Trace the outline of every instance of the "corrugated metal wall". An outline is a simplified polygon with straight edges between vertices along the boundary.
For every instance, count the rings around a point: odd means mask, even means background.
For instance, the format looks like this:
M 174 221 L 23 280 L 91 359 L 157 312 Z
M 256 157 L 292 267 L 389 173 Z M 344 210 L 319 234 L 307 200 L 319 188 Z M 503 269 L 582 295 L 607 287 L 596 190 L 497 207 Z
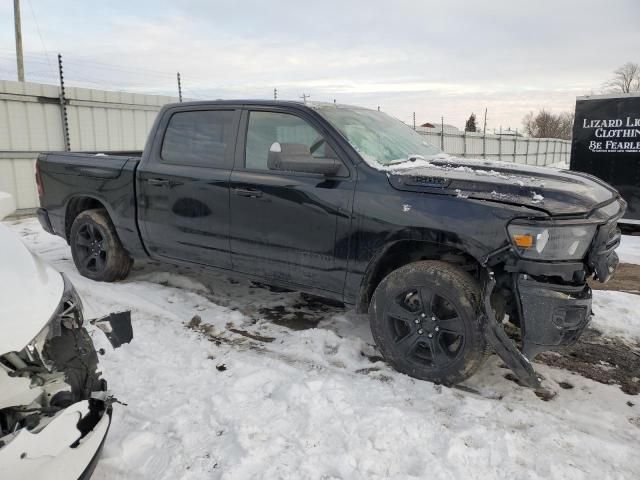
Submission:
M 427 142 L 442 149 L 449 154 L 463 157 L 482 158 L 539 166 L 556 165 L 569 162 L 571 142 L 566 140 L 540 138 L 518 137 L 511 135 L 502 135 L 488 134 L 464 132 L 456 133 L 447 133 L 445 130 L 444 135 L 437 129 L 430 129 L 418 127 L 417 131 L 425 136 Z
M 18 209 L 30 209 L 39 206 L 34 177 L 34 164 L 38 154 L 44 151 L 59 151 L 65 149 L 58 87 L 44 84 L 0 81 L 0 191 L 6 191 L 14 196 Z M 157 113 L 162 105 L 178 101 L 175 97 L 106 91 L 72 87 L 66 89 L 70 149 L 82 151 L 111 150 L 141 150 Z M 532 139 L 520 137 L 491 135 L 483 136 L 477 133 L 455 134 L 441 133 L 436 129 L 417 129 L 425 136 L 427 141 L 453 155 L 491 159 L 536 165 L 550 165 L 569 161 L 570 142 L 554 139 Z
M 64 150 L 64 140 L 58 87 L 43 84 L 0 81 L 0 190 L 9 192 L 14 196 L 18 209 L 29 209 L 39 206 L 34 178 L 34 168 L 35 160 L 40 152 Z M 175 97 L 116 92 L 70 87 L 66 91 L 70 146 L 71 150 L 91 151 L 102 150 L 141 150 L 157 113 L 163 104 L 178 101 Z

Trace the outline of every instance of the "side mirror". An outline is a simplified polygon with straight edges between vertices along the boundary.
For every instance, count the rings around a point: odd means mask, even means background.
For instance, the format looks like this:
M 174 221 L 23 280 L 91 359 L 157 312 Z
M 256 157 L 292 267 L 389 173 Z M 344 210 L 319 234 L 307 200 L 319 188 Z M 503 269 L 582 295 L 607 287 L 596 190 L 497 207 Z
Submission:
M 335 175 L 341 169 L 341 161 L 331 158 L 318 158 L 311 155 L 309 147 L 303 144 L 287 143 L 282 143 L 276 142 L 271 145 L 268 155 L 268 168 L 272 170 L 287 171 L 303 173 L 312 173 L 326 175 Z

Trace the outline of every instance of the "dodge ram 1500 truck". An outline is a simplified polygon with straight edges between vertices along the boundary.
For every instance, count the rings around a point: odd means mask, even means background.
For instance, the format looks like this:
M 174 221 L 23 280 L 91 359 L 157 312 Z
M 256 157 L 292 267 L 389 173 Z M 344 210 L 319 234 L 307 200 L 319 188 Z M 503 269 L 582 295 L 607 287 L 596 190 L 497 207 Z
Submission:
M 211 101 L 167 105 L 160 111 L 143 152 L 40 154 L 35 168 L 41 205 L 37 215 L 44 229 L 68 240 L 77 269 L 86 277 L 104 282 L 125 279 L 135 258 L 143 258 L 233 272 L 269 284 L 336 299 L 369 314 L 373 336 L 382 355 L 396 369 L 414 377 L 447 384 L 459 383 L 477 371 L 491 346 L 526 385 L 538 386 L 540 381 L 530 362 L 540 351 L 556 349 L 577 340 L 591 316 L 590 276 L 605 283 L 617 269 L 620 234 L 616 223 L 627 207 L 616 190 L 594 176 L 568 171 L 450 157 L 424 141 L 420 134 L 382 112 L 348 106 L 275 101 Z M 521 341 L 507 337 L 503 325 L 507 319 L 521 329 Z

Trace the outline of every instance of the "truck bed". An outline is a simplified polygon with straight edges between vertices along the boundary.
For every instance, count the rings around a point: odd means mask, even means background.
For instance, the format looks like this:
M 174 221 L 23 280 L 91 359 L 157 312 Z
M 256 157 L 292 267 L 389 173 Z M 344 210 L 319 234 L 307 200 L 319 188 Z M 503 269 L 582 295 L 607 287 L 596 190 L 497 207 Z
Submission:
M 47 210 L 53 232 L 67 239 L 71 228 L 70 214 L 73 219 L 74 210 L 90 208 L 106 208 L 120 237 L 132 253 L 142 249 L 136 223 L 136 169 L 143 151 L 127 151 L 123 152 L 58 152 L 44 153 L 38 156 L 36 173 L 41 190 L 40 195 L 41 207 Z
M 38 161 L 39 167 L 53 174 L 79 175 L 102 178 L 117 178 L 126 164 L 130 161 L 136 164 L 142 155 L 142 151 L 124 151 L 120 152 L 52 152 L 40 155 Z

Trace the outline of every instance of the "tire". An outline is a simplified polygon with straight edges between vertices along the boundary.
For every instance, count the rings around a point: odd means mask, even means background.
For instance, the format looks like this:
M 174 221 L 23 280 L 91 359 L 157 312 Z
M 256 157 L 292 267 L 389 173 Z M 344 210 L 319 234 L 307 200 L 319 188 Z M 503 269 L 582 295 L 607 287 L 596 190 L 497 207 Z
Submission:
M 133 261 L 122 245 L 118 237 L 114 226 L 107 213 L 104 209 L 94 209 L 81 212 L 76 218 L 72 225 L 69 241 L 74 262 L 81 275 L 96 281 L 112 282 L 126 278 L 132 266 Z
M 374 292 L 369 309 L 371 329 L 374 339 L 384 358 L 395 369 L 412 377 L 441 384 L 450 385 L 463 381 L 475 373 L 484 361 L 487 347 L 479 314 L 481 299 L 480 284 L 467 273 L 452 265 L 438 261 L 422 261 L 406 265 L 392 272 L 382 280 Z

